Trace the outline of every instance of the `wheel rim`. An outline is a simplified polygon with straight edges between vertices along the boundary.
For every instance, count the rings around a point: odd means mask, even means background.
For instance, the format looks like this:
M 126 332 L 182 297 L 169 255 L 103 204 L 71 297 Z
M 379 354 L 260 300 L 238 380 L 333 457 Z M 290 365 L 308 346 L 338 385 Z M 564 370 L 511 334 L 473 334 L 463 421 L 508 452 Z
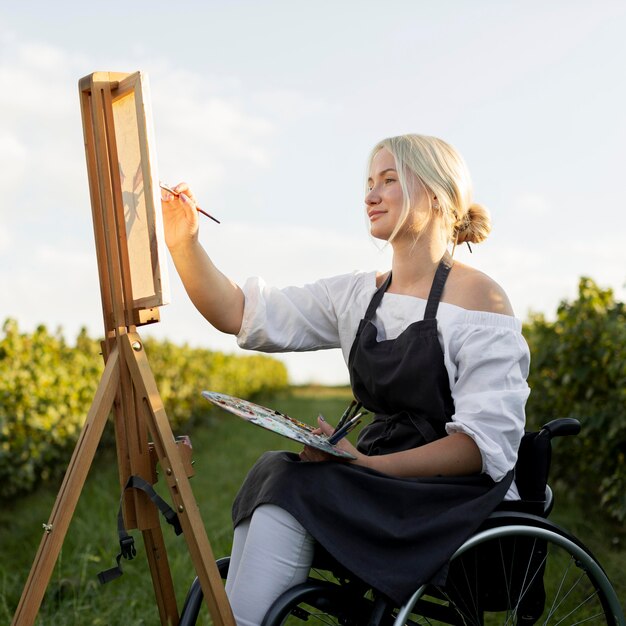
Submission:
M 363 626 L 374 605 L 371 599 L 349 591 L 347 586 L 325 581 L 312 580 L 293 588 L 284 594 L 275 602 L 266 615 L 262 626 L 294 626 L 305 623 L 312 626 L 330 625 L 355 626 Z
M 624 625 L 624 617 L 614 591 L 603 571 L 586 549 L 563 535 L 548 529 L 517 525 L 483 531 L 472 538 L 452 557 L 448 582 L 445 589 L 422 587 L 399 613 L 395 622 L 397 626 L 407 623 L 424 624 L 453 624 L 513 626 L 520 624 L 541 624 L 545 626 L 572 626 L 576 624 L 609 624 Z M 411 614 L 416 604 L 415 612 L 431 615 L 425 618 Z M 445 617 L 434 616 L 438 612 Z

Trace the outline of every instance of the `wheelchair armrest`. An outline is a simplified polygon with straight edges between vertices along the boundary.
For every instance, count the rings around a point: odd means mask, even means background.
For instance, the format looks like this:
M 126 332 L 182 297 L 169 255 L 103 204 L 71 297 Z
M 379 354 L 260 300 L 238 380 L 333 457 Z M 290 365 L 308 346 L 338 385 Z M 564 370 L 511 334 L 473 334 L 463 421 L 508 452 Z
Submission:
M 541 429 L 548 432 L 550 439 L 555 437 L 575 435 L 579 434 L 581 427 L 580 422 L 574 418 L 559 418 L 551 421 L 544 425 Z

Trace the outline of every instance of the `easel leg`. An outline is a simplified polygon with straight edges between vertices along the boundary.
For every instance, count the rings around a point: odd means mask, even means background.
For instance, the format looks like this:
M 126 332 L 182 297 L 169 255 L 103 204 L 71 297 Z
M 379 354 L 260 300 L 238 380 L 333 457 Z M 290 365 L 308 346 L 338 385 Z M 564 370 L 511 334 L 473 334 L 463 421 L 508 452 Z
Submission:
M 52 511 L 48 524 L 44 526 L 45 531 L 15 614 L 12 622 L 13 626 L 31 626 L 35 620 L 79 498 L 80 494 L 100 440 L 119 385 L 119 355 L 116 349 L 110 355 L 91 407 L 75 448 Z
M 124 516 L 127 530 L 136 528 L 142 531 L 147 556 L 161 625 L 178 626 L 179 618 L 174 587 L 157 509 L 144 492 L 130 490 L 124 493 Z M 149 417 L 143 400 L 134 389 L 127 365 L 122 358 L 120 365 L 120 378 L 121 400 L 115 408 L 119 412 L 116 424 L 116 441 L 122 488 L 131 475 L 138 475 L 150 482 L 154 481 L 152 461 L 149 454 L 148 435 Z
M 161 528 L 142 530 L 143 538 L 159 612 L 160 623 L 170 626 L 175 626 L 180 622 L 174 592 L 174 587 Z
M 122 338 L 122 347 L 137 393 L 145 398 L 148 427 L 153 438 L 157 454 L 176 510 L 178 515 L 194 566 L 202 587 L 206 603 L 215 626 L 235 626 L 234 618 L 224 588 L 197 504 L 194 497 L 155 381 L 140 340 L 136 333 L 129 333 Z

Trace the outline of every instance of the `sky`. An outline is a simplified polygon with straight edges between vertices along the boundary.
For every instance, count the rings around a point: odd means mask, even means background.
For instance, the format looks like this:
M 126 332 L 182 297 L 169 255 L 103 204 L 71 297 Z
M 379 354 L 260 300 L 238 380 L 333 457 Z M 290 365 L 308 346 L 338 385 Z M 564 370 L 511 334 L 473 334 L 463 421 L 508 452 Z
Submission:
M 466 159 L 474 182 L 474 200 L 490 208 L 493 221 L 492 237 L 469 252 L 464 246 L 455 257 L 487 273 L 504 287 L 519 319 L 537 311 L 552 319 L 561 300 L 575 298 L 580 277 L 587 276 L 626 299 L 626 204 L 622 187 L 626 162 L 626 4 L 622 1 L 389 0 L 303 1 L 202 0 L 173 3 L 151 0 L 92 2 L 0 2 L 0 322 L 14 317 L 26 333 L 42 323 L 73 341 L 83 325 L 96 338 L 103 329 L 78 92 L 78 79 L 95 71 L 144 72 L 149 78 L 159 176 L 167 182 L 189 181 L 201 205 L 221 220 L 221 226 L 203 219 L 200 239 L 219 268 L 238 283 L 255 274 L 278 286 L 295 285 L 346 272 L 389 268 L 390 252 L 368 236 L 362 197 L 368 151 L 382 138 L 408 132 L 436 135 L 454 145 Z M 171 304 L 161 309 L 161 323 L 141 328 L 140 334 L 238 354 L 234 338 L 215 331 L 191 305 L 170 261 Z M 345 384 L 348 375 L 339 350 L 281 356 L 294 383 Z

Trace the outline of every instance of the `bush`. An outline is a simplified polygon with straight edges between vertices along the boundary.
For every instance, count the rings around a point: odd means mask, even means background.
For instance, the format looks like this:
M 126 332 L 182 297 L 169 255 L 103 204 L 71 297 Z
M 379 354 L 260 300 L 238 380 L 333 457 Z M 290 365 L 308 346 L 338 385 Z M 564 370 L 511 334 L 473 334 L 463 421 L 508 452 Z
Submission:
M 555 456 L 553 475 L 589 504 L 600 501 L 603 510 L 619 522 L 626 519 L 626 312 L 624 304 L 616 301 L 611 289 L 601 289 L 589 277 L 580 279 L 578 300 L 560 303 L 555 322 L 549 322 L 541 315 L 532 316 L 524 330 L 532 355 L 530 385 L 532 390 L 527 409 L 530 425 L 537 428 L 553 417 L 575 417 L 582 423 L 582 433 L 559 449 L 559 454 Z
M 84 418 L 94 395 L 103 366 L 97 345 L 82 330 L 76 341 L 76 349 L 68 346 L 59 332 L 52 335 L 41 325 L 30 335 L 20 333 L 15 320 L 7 320 L 3 327 L 5 336 L 0 343 L 0 496 L 7 497 L 19 492 L 31 490 L 39 480 L 56 477 L 62 469 L 61 464 L 67 461 L 68 452 L 77 438 Z
M 16 494 L 32 490 L 37 483 L 60 476 L 66 466 L 92 402 L 104 368 L 99 342 L 89 337 L 83 328 L 73 346 L 67 345 L 59 330 L 53 335 L 40 325 L 32 334 L 20 333 L 16 321 L 9 319 L 3 324 L 4 337 L 0 339 L 0 499 L 6 499 Z M 238 357 L 149 339 L 144 344 L 169 418 L 174 429 L 209 412 L 210 404 L 199 395 L 204 388 L 251 398 L 260 393 L 284 389 L 288 384 L 286 367 L 277 360 L 263 356 Z
M 288 386 L 287 371 L 283 363 L 273 358 L 261 355 L 241 356 L 228 355 L 199 348 L 192 348 L 185 345 L 181 347 L 170 342 L 145 339 L 144 346 L 153 372 L 170 422 L 174 428 L 189 422 L 193 423 L 208 412 L 210 405 L 199 393 L 204 390 L 210 390 L 250 399 L 267 392 L 280 391 Z

